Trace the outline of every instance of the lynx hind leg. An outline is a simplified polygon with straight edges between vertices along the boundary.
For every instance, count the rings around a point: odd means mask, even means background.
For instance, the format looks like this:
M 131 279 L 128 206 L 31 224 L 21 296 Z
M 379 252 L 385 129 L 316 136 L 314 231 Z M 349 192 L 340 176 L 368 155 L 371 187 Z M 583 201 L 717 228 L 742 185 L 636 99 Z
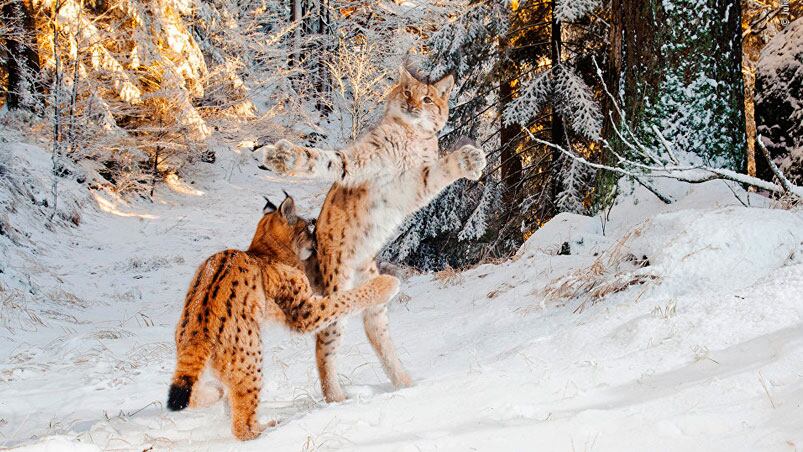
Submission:
M 235 437 L 241 440 L 249 440 L 258 437 L 265 427 L 257 421 L 257 411 L 262 383 L 262 356 L 259 326 L 256 321 L 249 321 L 241 320 L 236 323 L 236 329 L 232 327 L 224 341 L 223 351 L 215 355 L 213 362 L 214 369 L 220 376 L 223 384 L 227 387 L 232 419 L 232 431 Z
M 345 400 L 346 396 L 337 378 L 336 358 L 337 351 L 342 341 L 341 336 L 342 326 L 336 321 L 316 334 L 316 361 L 324 400 L 328 403 L 341 402 Z M 353 274 L 353 270 L 341 264 L 340 254 L 328 252 L 325 248 L 318 253 L 320 274 L 325 286 L 325 294 L 332 295 L 340 289 L 346 290 L 351 288 Z
M 316 336 L 316 361 L 324 400 L 328 403 L 333 403 L 345 401 L 346 396 L 337 378 L 336 359 L 335 360 L 336 353 L 342 341 L 340 324 L 336 321 L 319 332 Z
M 383 303 L 366 309 L 363 314 L 363 322 L 366 335 L 381 363 L 386 374 L 396 389 L 412 386 L 412 380 L 399 360 L 395 347 L 391 340 L 388 329 L 389 324 L 387 310 L 387 304 Z M 378 277 L 379 273 L 375 264 L 371 263 L 364 268 L 361 273 L 361 279 L 374 278 Z M 395 290 L 398 291 L 398 285 Z

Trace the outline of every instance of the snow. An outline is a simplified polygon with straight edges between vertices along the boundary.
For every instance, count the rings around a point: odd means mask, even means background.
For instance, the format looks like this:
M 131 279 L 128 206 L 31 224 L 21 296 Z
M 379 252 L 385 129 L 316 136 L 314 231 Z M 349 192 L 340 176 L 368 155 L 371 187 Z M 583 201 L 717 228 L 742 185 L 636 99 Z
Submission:
M 558 0 L 555 4 L 555 14 L 559 21 L 572 22 L 582 18 L 589 14 L 590 12 L 599 7 L 599 2 L 596 0 Z
M 29 202 L 6 182 L 25 180 L 47 197 L 49 154 L 38 146 L 23 144 L 1 129 L 7 156 L 0 201 L 16 203 L 6 222 L 21 231 L 16 244 L 0 234 L 4 262 L 0 276 L 0 301 L 14 322 L 0 324 L 0 446 L 32 450 L 328 450 L 751 450 L 792 450 L 803 445 L 803 376 L 800 371 L 803 353 L 803 213 L 769 208 L 767 200 L 731 187 L 753 207 L 744 207 L 722 180 L 694 186 L 665 180 L 660 188 L 679 201 L 667 206 L 639 187 L 598 218 L 562 213 L 533 234 L 516 256 L 505 262 L 481 265 L 460 273 L 421 274 L 404 280 L 403 295 L 390 307 L 391 333 L 416 384 L 413 388 L 393 391 L 356 320 L 349 323 L 338 364 L 350 401 L 326 406 L 322 401 L 315 371 L 312 338 L 295 336 L 277 327 L 265 329 L 265 386 L 261 396 L 260 415 L 280 422 L 253 442 L 241 443 L 232 439 L 226 404 L 174 413 L 163 407 L 174 362 L 173 330 L 191 274 L 204 257 L 226 247 L 246 247 L 266 195 L 277 197 L 285 187 L 310 216 L 319 209 L 326 186 L 278 180 L 258 170 L 247 155 L 219 148 L 217 165 L 199 165 L 182 191 L 160 186 L 155 201 L 124 201 L 100 190 L 87 195 L 82 185 L 64 180 L 64 209 L 81 208 L 80 226 L 46 225 L 47 208 Z M 600 286 L 647 273 L 655 277 L 590 301 L 586 295 L 567 298 L 548 290 L 558 281 L 581 278 Z M 24 313 L 5 307 L 14 289 L 41 323 L 22 321 Z M 571 254 L 558 254 L 567 241 Z

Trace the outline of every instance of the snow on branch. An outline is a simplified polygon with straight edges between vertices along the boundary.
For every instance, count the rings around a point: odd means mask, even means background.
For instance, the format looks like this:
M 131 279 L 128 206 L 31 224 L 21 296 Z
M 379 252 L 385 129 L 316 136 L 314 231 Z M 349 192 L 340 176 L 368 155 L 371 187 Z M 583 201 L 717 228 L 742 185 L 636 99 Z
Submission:
M 602 115 L 598 104 L 595 100 L 590 89 L 582 79 L 568 65 L 560 64 L 553 69 L 554 75 L 554 91 L 561 99 L 556 106 L 561 116 L 571 120 L 570 127 L 575 131 L 594 141 L 600 138 L 599 132 L 602 126 Z
M 547 103 L 551 102 L 561 117 L 566 119 L 570 128 L 574 131 L 592 140 L 600 140 L 599 134 L 602 124 L 602 114 L 590 88 L 577 74 L 572 67 L 566 64 L 556 64 L 551 68 L 537 74 L 529 82 L 524 84 L 520 95 L 508 104 L 503 113 L 503 121 L 506 126 L 517 124 L 525 126 L 535 117 Z
M 660 193 L 655 188 L 645 184 L 643 179 L 658 178 L 668 178 L 695 184 L 715 180 L 727 180 L 755 187 L 775 193 L 793 195 L 803 200 L 803 188 L 792 184 L 772 162 L 771 166 L 776 176 L 782 183 L 778 184 L 730 170 L 702 165 L 696 165 L 684 166 L 674 163 L 670 157 L 662 154 L 654 155 L 656 160 L 650 164 L 646 164 L 631 160 L 618 155 L 618 166 L 613 166 L 591 162 L 559 145 L 537 138 L 528 129 L 523 128 L 533 141 L 547 146 L 559 151 L 564 155 L 576 161 L 593 168 L 606 170 L 636 179 L 640 183 L 654 193 L 665 202 L 671 202 L 671 198 Z M 631 151 L 638 154 L 639 150 L 632 143 L 626 142 Z M 603 142 L 606 148 L 612 150 L 607 142 Z M 764 147 L 759 136 L 760 147 Z M 765 158 L 770 155 L 766 151 Z
M 503 119 L 505 126 L 509 126 L 513 124 L 518 124 L 525 125 L 539 112 L 549 99 L 552 93 L 552 82 L 550 78 L 550 71 L 544 71 L 533 78 L 523 89 L 521 95 L 510 102 L 503 112 Z
M 561 22 L 572 22 L 584 17 L 593 10 L 599 6 L 599 0 L 556 0 L 555 7 L 555 14 L 557 19 Z

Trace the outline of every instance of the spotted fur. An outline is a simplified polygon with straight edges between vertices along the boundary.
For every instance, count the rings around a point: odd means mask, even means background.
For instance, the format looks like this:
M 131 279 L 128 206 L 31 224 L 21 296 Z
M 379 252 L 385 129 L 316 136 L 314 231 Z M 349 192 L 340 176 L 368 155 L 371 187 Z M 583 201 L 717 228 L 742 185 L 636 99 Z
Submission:
M 197 270 L 190 286 L 176 331 L 177 363 L 168 397 L 168 408 L 174 411 L 203 404 L 204 393 L 197 383 L 200 374 L 208 365 L 227 389 L 232 415 L 232 430 L 237 439 L 246 440 L 257 437 L 265 427 L 258 424 L 256 414 L 262 382 L 262 352 L 261 329 L 267 320 L 274 320 L 300 333 L 316 332 L 349 313 L 387 302 L 398 292 L 398 279 L 388 276 L 378 276 L 356 289 L 325 296 L 314 295 L 301 258 L 311 257 L 313 238 L 308 222 L 296 216 L 293 200 L 289 197 L 275 210 L 269 202 L 248 251 L 228 250 L 211 255 Z M 219 393 L 208 402 L 220 397 Z
M 265 168 L 281 174 L 327 179 L 335 181 L 326 198 L 316 228 L 319 263 L 326 294 L 335 294 L 378 275 L 374 260 L 376 255 L 406 218 L 427 204 L 446 187 L 460 178 L 479 179 L 486 164 L 484 151 L 468 143 L 446 156 L 439 156 L 437 134 L 444 126 L 448 117 L 448 101 L 454 78 L 450 76 L 433 83 L 418 81 L 402 67 L 399 80 L 390 93 L 382 120 L 360 138 L 341 151 L 335 152 L 298 146 L 283 139 L 266 149 L 263 162 Z M 364 311 L 364 328 L 390 379 L 396 387 L 410 386 L 411 379 L 402 366 L 389 337 L 386 306 L 377 306 Z M 334 356 L 340 342 L 340 329 L 336 322 L 317 334 L 316 355 L 323 391 L 327 401 L 339 401 L 346 398 L 336 377 Z

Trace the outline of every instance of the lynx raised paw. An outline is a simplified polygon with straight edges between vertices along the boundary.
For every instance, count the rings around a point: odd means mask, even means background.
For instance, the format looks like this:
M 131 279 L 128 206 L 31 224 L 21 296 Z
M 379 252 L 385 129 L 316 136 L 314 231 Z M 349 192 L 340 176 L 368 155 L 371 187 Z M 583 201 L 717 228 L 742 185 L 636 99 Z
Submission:
M 263 165 L 267 169 L 281 175 L 292 175 L 295 169 L 299 167 L 301 156 L 296 150 L 296 146 L 288 140 L 282 139 L 273 144 L 265 147 Z
M 380 275 L 373 278 L 369 283 L 374 290 L 376 291 L 378 296 L 373 300 L 375 304 L 385 304 L 398 294 L 400 285 L 399 279 L 393 276 L 387 275 Z
M 484 151 L 481 149 L 472 145 L 464 145 L 454 153 L 457 159 L 457 163 L 460 170 L 464 177 L 471 180 L 477 180 L 482 176 L 482 171 L 485 167 L 487 163 Z

